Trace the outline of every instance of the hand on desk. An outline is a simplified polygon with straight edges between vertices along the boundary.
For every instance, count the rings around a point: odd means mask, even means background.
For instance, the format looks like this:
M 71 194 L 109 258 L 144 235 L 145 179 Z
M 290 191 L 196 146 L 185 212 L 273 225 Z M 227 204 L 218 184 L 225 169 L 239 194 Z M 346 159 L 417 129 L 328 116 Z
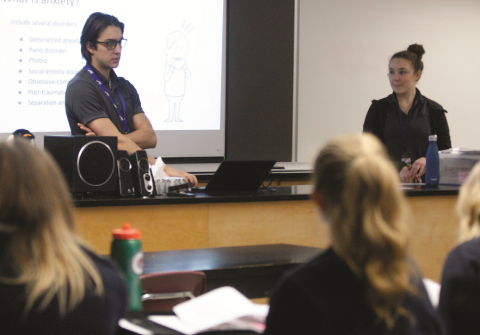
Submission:
M 411 165 L 411 173 L 413 178 L 419 178 L 421 183 L 421 177 L 425 174 L 426 170 L 426 158 L 424 157 L 422 157 L 418 159 Z
M 185 178 L 187 182 L 193 183 L 197 188 L 198 186 L 198 181 L 195 175 L 170 167 L 166 165 L 164 169 L 165 173 L 169 176 L 174 177 L 181 177 Z
M 425 174 L 426 168 L 426 161 L 425 157 L 423 157 L 418 159 L 409 167 L 405 166 L 401 169 L 400 174 L 400 178 L 402 183 L 419 183 L 423 182 L 421 177 Z
M 417 174 L 413 173 L 412 166 L 404 166 L 400 171 L 400 179 L 402 183 L 410 183 L 408 184 L 417 183 L 421 183 L 422 181 L 422 176 L 417 176 Z

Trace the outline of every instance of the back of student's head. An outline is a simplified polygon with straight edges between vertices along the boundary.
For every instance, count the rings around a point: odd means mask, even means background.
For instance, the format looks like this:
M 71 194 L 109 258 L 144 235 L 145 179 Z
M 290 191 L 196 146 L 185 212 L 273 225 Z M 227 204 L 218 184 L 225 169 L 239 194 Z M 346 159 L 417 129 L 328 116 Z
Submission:
M 50 155 L 24 140 L 0 143 L 0 234 L 4 243 L 0 257 L 3 267 L 14 269 L 15 276 L 6 278 L 0 272 L 0 280 L 5 283 L 26 285 L 29 292 L 26 309 L 30 310 L 35 302 L 40 301 L 39 308 L 44 308 L 53 297 L 57 296 L 61 313 L 72 308 L 83 298 L 88 276 L 92 279 L 100 293 L 103 289 L 102 282 L 96 269 L 85 253 L 75 232 L 71 199 L 61 171 Z M 70 290 L 67 294 L 67 286 Z
M 459 241 L 463 242 L 480 236 L 480 163 L 477 163 L 472 170 L 462 186 L 461 186 L 457 203 L 457 213 L 460 218 L 460 228 Z
M 325 205 L 322 211 L 330 226 L 332 245 L 335 251 L 347 264 L 350 268 L 365 284 L 365 299 L 379 318 L 391 326 L 398 315 L 406 312 L 401 307 L 404 294 L 411 289 L 409 281 L 410 268 L 407 259 L 407 235 L 405 223 L 405 199 L 399 187 L 398 173 L 387 155 L 385 148 L 372 134 L 356 134 L 340 136 L 328 142 L 318 155 L 315 164 L 315 176 L 314 183 L 315 189 L 324 199 Z
M 97 45 L 97 41 L 99 37 L 105 29 L 109 26 L 115 26 L 121 29 L 123 35 L 124 29 L 124 24 L 118 20 L 115 16 L 98 12 L 97 12 L 90 15 L 85 24 L 83 28 L 82 33 L 80 40 L 82 57 L 89 63 L 91 63 L 92 58 L 90 53 L 87 48 L 87 43 L 92 43 L 92 44 L 96 50 Z
M 17 140 L 0 144 L 0 186 L 2 190 L 0 194 L 0 223 L 13 226 L 18 230 L 18 234 L 22 234 L 24 239 L 34 239 L 43 231 L 73 231 L 73 217 L 70 196 L 62 174 L 53 159 L 47 154 L 23 140 Z

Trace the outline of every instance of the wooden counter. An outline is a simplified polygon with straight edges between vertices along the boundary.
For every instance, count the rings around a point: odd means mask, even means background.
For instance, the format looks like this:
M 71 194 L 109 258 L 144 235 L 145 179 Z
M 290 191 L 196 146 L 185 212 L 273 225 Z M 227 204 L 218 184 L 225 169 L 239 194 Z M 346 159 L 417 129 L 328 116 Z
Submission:
M 329 239 L 327 227 L 318 220 L 317 210 L 309 199 L 310 186 L 275 187 L 275 192 L 263 191 L 256 195 L 208 196 L 199 195 L 195 198 L 163 197 L 145 199 L 137 198 L 108 198 L 104 199 L 88 198 L 75 200 L 77 227 L 82 237 L 100 253 L 105 254 L 110 253 L 111 231 L 127 221 L 142 231 L 143 251 L 154 251 L 285 243 L 290 244 L 323 248 L 327 247 Z M 411 253 L 419 264 L 426 277 L 439 281 L 442 265 L 447 253 L 457 242 L 457 219 L 454 211 L 458 190 L 454 187 L 440 187 L 439 189 L 427 190 L 419 188 L 405 190 L 412 211 L 411 230 Z

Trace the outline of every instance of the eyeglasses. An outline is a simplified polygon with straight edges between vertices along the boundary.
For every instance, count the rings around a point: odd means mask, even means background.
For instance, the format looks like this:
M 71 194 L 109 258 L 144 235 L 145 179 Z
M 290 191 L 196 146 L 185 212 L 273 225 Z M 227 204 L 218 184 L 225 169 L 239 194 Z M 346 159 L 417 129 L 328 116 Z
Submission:
M 127 43 L 127 39 L 123 39 L 122 37 L 122 39 L 118 41 L 116 40 L 109 40 L 104 42 L 98 41 L 95 42 L 97 43 L 104 44 L 105 46 L 108 50 L 112 50 L 116 48 L 117 44 L 120 44 L 121 48 L 123 48 L 125 47 Z

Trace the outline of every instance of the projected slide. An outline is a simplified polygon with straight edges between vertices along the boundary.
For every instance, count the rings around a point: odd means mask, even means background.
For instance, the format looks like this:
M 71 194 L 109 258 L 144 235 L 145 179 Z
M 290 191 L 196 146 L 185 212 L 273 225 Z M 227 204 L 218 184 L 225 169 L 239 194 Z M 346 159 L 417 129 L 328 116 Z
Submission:
M 65 114 L 64 97 L 67 83 L 85 64 L 80 51 L 80 37 L 83 26 L 89 15 L 94 12 L 102 12 L 114 15 L 125 24 L 124 36 L 128 41 L 122 52 L 119 67 L 115 70 L 118 76 L 124 77 L 136 87 L 144 110 L 155 130 L 223 130 L 221 123 L 222 101 L 222 64 L 224 0 L 140 0 L 0 0 L 0 40 L 2 44 L 0 51 L 0 90 L 1 112 L 0 133 L 9 133 L 19 128 L 25 128 L 33 132 L 70 132 Z

